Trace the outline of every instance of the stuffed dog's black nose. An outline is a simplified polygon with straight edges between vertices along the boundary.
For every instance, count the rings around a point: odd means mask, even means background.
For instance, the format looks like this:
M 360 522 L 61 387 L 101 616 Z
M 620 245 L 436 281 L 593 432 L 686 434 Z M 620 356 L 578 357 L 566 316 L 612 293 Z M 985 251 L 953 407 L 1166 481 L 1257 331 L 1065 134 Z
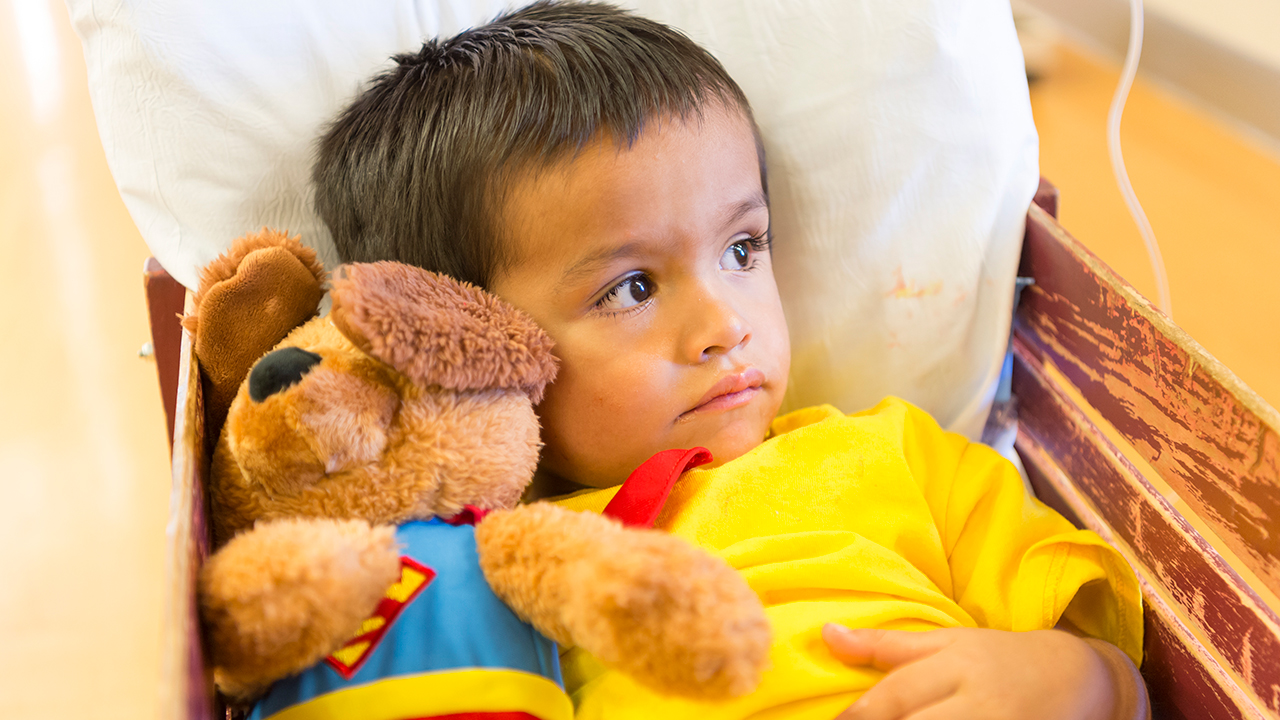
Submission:
M 268 353 L 254 367 L 249 376 L 249 395 L 254 402 L 261 402 L 272 395 L 293 385 L 300 381 L 312 367 L 321 362 L 321 356 L 295 347 L 288 347 Z

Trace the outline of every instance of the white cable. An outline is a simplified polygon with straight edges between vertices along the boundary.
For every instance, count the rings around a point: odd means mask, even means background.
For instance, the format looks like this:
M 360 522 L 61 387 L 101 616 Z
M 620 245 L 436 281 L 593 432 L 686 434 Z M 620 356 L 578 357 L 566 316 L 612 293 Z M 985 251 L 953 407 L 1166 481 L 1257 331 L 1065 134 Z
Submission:
M 1130 0 L 1131 18 L 1129 44 L 1120 83 L 1113 98 L 1108 117 L 1108 147 L 1113 171 L 1123 197 L 1145 243 L 1156 280 L 1160 308 L 1172 319 L 1172 306 L 1166 270 L 1159 246 L 1147 217 L 1132 187 L 1123 158 L 1120 136 L 1120 123 L 1129 92 L 1137 71 L 1143 39 L 1143 0 Z

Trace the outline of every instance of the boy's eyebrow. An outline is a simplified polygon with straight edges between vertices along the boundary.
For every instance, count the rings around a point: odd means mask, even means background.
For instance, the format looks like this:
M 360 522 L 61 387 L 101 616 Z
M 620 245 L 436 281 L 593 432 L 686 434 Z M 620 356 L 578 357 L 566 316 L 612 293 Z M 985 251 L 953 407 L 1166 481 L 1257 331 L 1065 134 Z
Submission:
M 562 287 L 572 286 L 576 282 L 583 278 L 592 274 L 596 267 L 610 263 L 620 258 L 635 257 L 642 254 L 642 243 L 633 241 L 617 247 L 600 249 L 585 256 L 568 268 L 562 275 L 558 284 Z
M 558 283 L 560 287 L 569 287 L 582 278 L 591 275 L 596 268 L 622 258 L 642 256 L 646 248 L 643 243 L 633 241 L 614 248 L 603 248 L 587 255 L 576 262 L 563 273 Z M 749 197 L 730 206 L 726 214 L 722 226 L 730 226 L 752 212 L 768 207 L 762 191 L 758 191 Z
M 755 210 L 767 208 L 767 203 L 762 191 L 757 191 L 751 196 L 731 206 L 730 210 L 726 214 L 724 222 L 725 226 L 733 225 L 747 215 Z

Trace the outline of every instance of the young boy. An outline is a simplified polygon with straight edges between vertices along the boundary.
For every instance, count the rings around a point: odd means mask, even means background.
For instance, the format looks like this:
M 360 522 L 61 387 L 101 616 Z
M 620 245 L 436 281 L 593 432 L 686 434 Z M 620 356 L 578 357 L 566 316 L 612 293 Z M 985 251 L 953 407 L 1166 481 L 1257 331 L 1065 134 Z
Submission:
M 788 333 L 771 268 L 768 195 L 763 149 L 745 96 L 712 57 L 676 31 L 603 5 L 540 3 L 402 57 L 344 112 L 323 139 L 315 172 L 317 205 L 345 261 L 398 260 L 441 271 L 489 289 L 526 311 L 556 340 L 561 371 L 539 408 L 545 446 L 538 478 L 543 495 L 586 487 L 565 504 L 600 511 L 631 472 L 660 450 L 701 446 L 711 450 L 713 465 L 684 474 L 657 523 L 719 554 L 744 574 L 765 603 L 776 635 L 772 666 L 758 691 L 730 703 L 704 704 L 655 696 L 573 652 L 566 656 L 566 678 L 581 717 L 620 718 L 1128 718 L 1146 715 L 1145 691 L 1130 658 L 1110 643 L 1051 629 L 1066 621 L 1140 654 L 1141 619 L 1135 580 L 1114 551 L 1025 496 L 1015 471 L 990 451 L 943 432 L 921 412 L 895 399 L 852 417 L 821 407 L 774 419 L 788 382 Z

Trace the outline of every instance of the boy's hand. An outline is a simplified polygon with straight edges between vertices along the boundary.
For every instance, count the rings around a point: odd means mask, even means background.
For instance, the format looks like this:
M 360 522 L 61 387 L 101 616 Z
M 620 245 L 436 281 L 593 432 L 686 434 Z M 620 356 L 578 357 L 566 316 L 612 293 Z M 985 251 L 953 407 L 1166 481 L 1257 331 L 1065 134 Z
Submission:
M 833 655 L 845 664 L 871 666 L 889 673 L 835 720 L 934 720 L 972 718 L 1042 718 L 1046 720 L 1125 720 L 1148 716 L 1144 687 L 1132 664 L 1115 649 L 1099 641 L 1087 640 L 1056 630 L 1021 632 L 963 628 L 916 632 L 877 630 L 854 630 L 828 623 L 822 634 Z

